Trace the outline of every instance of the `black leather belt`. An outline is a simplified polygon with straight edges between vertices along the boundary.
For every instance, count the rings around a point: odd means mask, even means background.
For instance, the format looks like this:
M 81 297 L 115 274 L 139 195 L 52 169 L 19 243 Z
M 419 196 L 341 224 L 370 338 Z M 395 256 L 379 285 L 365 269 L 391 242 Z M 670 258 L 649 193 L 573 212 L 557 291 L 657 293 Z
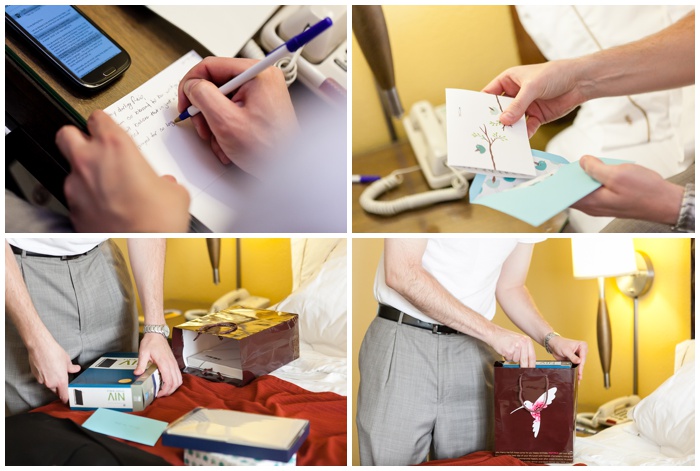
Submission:
M 382 304 L 379 304 L 378 313 L 377 315 L 382 318 L 403 324 L 428 330 L 435 334 L 462 334 L 462 332 L 441 324 L 434 324 L 419 320 L 390 306 Z
M 59 259 L 63 261 L 72 260 L 77 259 L 84 256 L 88 254 L 94 250 L 99 247 L 99 243 L 97 246 L 90 250 L 84 253 L 73 255 L 62 256 L 58 255 L 41 254 L 23 250 L 23 249 L 10 245 L 13 253 L 18 255 L 22 255 L 23 253 L 27 256 L 34 257 Z

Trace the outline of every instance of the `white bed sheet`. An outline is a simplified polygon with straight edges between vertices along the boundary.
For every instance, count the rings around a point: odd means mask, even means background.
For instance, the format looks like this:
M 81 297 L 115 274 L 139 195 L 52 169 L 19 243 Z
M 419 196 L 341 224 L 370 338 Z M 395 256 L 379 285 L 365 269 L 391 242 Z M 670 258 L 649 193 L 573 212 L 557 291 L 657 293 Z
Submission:
M 574 447 L 574 462 L 590 465 L 619 466 L 640 466 L 645 465 L 664 466 L 695 465 L 695 455 L 676 457 L 666 455 L 658 445 L 640 435 L 634 421 L 616 426 L 612 427 L 590 437 L 576 437 Z
M 300 342 L 300 358 L 274 371 L 271 375 L 294 384 L 309 391 L 316 392 L 332 392 L 347 397 L 347 358 L 331 356 L 315 351 L 308 343 Z

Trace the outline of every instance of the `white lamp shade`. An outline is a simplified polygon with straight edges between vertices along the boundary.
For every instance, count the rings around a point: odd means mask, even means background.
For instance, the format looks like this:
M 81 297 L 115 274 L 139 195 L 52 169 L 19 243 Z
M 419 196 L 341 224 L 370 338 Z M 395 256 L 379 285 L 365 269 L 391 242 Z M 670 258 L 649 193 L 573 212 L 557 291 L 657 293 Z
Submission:
M 633 240 L 622 238 L 603 238 L 599 237 L 591 238 L 578 237 L 572 239 L 572 249 L 574 277 L 578 279 L 605 277 L 614 277 L 636 273 L 637 269 Z

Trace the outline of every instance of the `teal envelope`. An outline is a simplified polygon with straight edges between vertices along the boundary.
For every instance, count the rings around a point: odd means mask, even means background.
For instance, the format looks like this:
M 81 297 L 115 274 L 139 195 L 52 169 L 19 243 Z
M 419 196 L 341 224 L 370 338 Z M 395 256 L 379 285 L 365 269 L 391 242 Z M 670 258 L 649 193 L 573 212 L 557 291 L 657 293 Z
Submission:
M 539 226 L 579 200 L 599 188 L 601 184 L 586 174 L 577 161 L 564 165 L 553 174 L 530 184 L 483 196 L 478 196 L 484 179 L 476 177 L 472 186 L 479 185 L 470 192 L 471 203 L 489 207 L 512 216 L 534 226 Z M 548 153 L 533 150 L 533 155 L 541 156 L 545 158 L 550 157 L 552 161 L 561 162 L 562 158 Z M 603 162 L 609 165 L 616 165 L 629 162 L 624 160 L 602 158 Z
M 96 432 L 150 446 L 154 446 L 169 423 L 122 412 L 99 408 L 84 422 L 83 427 Z

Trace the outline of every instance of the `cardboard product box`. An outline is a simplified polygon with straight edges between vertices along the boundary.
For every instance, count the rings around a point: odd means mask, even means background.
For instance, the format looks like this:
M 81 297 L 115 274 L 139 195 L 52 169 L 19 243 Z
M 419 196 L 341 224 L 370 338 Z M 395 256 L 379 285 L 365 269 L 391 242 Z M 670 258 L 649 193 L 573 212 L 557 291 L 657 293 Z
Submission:
M 243 386 L 259 376 L 269 373 L 299 357 L 299 327 L 297 314 L 268 310 L 237 307 L 231 307 L 218 312 L 209 314 L 177 326 L 174 330 L 172 344 L 175 357 L 182 371 L 216 382 L 225 382 L 239 386 Z
M 309 421 L 302 419 L 281 417 L 220 409 L 196 408 L 170 424 L 161 437 L 163 445 L 197 451 L 189 456 L 194 465 L 197 461 L 203 462 L 205 455 L 209 460 L 215 456 L 223 463 L 229 464 L 240 463 L 244 461 L 248 464 L 260 464 L 264 461 L 279 463 L 276 465 L 291 465 L 295 463 L 295 455 L 309 435 Z M 228 455 L 224 461 L 219 455 Z
M 150 365 L 140 377 L 134 377 L 134 371 L 137 365 L 138 354 L 133 352 L 111 352 L 103 355 L 69 384 L 69 405 L 72 410 L 93 410 L 99 408 L 105 408 L 122 411 L 141 411 L 151 404 L 159 391 L 161 384 L 161 377 L 156 365 Z

